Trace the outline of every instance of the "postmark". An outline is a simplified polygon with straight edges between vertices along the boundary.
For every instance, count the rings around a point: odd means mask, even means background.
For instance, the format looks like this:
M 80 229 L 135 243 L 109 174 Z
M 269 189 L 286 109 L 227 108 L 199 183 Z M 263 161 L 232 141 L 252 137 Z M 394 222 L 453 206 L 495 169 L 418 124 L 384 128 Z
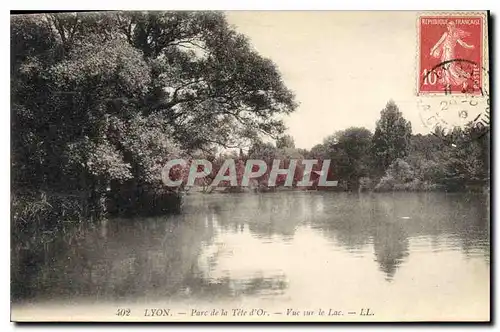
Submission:
M 486 63 L 485 55 L 487 46 L 484 38 L 486 31 L 486 17 L 480 14 L 458 13 L 454 15 L 423 15 L 418 17 L 418 73 L 417 92 L 418 96 L 431 95 L 446 95 L 461 94 L 482 95 L 486 82 L 482 68 Z
M 490 124 L 490 101 L 489 97 L 464 96 L 463 98 L 454 98 L 450 96 L 447 98 L 439 98 L 441 99 L 429 98 L 426 99 L 422 98 L 418 99 L 417 104 L 421 121 L 424 126 L 428 128 L 433 135 L 438 127 L 441 135 L 448 135 L 452 133 L 455 128 L 464 128 L 468 126 L 476 129 L 483 133 L 489 130 Z
M 417 106 L 422 124 L 429 129 L 431 133 L 435 133 L 438 127 L 441 135 L 447 135 L 452 133 L 454 129 L 458 127 L 463 129 L 467 126 L 475 128 L 478 132 L 483 133 L 489 130 L 490 124 L 490 95 L 488 85 L 484 84 L 483 86 L 476 89 L 468 89 L 459 94 L 446 93 L 442 96 L 438 97 L 420 96 L 417 100 Z M 454 60 L 450 62 L 465 63 L 461 68 L 476 68 L 477 64 L 474 64 L 469 61 L 458 60 Z M 489 78 L 489 72 L 484 66 L 481 70 L 481 77 L 488 82 Z M 438 64 L 436 68 L 443 66 L 442 64 Z

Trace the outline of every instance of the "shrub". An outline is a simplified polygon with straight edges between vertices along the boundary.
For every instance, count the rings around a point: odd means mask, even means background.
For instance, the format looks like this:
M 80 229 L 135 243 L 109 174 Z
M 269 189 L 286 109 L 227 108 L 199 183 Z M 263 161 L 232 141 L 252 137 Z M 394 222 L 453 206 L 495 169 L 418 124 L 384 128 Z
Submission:
M 414 178 L 414 172 L 410 165 L 402 159 L 398 158 L 389 166 L 387 170 L 385 175 L 380 179 L 379 183 L 375 186 L 374 191 L 393 191 L 419 190 L 421 185 L 420 181 Z

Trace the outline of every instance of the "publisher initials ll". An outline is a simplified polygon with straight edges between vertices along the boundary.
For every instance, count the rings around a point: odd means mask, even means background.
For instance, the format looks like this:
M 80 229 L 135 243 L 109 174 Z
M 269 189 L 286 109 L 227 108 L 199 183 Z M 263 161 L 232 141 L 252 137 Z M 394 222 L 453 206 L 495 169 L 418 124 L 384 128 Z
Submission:
M 370 308 L 362 308 L 360 312 L 360 316 L 373 316 L 374 314 L 371 310 L 370 312 Z

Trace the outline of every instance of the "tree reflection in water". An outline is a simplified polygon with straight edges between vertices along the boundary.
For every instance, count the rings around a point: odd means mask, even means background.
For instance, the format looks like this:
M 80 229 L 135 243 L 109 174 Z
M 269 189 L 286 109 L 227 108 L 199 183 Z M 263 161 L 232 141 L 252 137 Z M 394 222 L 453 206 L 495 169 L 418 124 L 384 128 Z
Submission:
M 380 268 L 386 275 L 386 280 L 392 280 L 400 264 L 404 262 L 405 258 L 409 255 L 408 246 L 409 248 L 409 241 L 406 233 L 400 224 L 394 223 L 384 223 L 376 228 L 373 235 L 373 244 L 375 256 L 375 261 L 379 264 Z
M 239 263 L 237 256 L 226 261 L 226 266 L 220 267 L 221 259 L 233 255 L 225 240 L 229 235 L 243 253 L 256 252 L 266 254 L 267 247 L 280 252 L 273 257 L 286 257 L 288 250 L 297 245 L 296 238 L 301 231 L 309 230 L 326 240 L 325 250 L 343 250 L 353 257 L 373 257 L 386 281 L 393 281 L 417 246 L 429 246 L 435 251 L 446 250 L 460 251 L 465 257 L 482 256 L 489 263 L 489 213 L 483 196 L 402 193 L 398 194 L 360 194 L 309 192 L 288 192 L 288 193 L 224 195 L 218 194 L 187 197 L 183 214 L 163 218 L 113 219 L 94 227 L 74 227 L 47 244 L 42 253 L 22 249 L 12 255 L 12 292 L 14 301 L 26 298 L 75 298 L 84 297 L 99 300 L 181 297 L 234 297 L 250 295 L 271 296 L 284 293 L 289 286 L 285 271 L 273 268 L 273 261 L 259 262 L 258 257 L 244 254 L 243 258 L 251 257 L 256 262 L 246 262 L 242 274 L 235 273 L 233 264 Z M 254 240 L 243 244 L 236 243 L 241 239 Z M 310 266 L 315 271 L 321 271 L 321 266 Z M 294 247 L 295 253 L 300 253 L 302 249 Z

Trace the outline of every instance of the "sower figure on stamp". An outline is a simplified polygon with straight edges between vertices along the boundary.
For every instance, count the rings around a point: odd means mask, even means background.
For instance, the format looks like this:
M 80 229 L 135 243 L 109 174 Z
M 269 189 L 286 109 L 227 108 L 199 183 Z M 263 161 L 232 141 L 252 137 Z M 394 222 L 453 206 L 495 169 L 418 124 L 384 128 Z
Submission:
M 470 35 L 470 33 L 456 27 L 454 21 L 447 22 L 447 31 L 443 33 L 442 37 L 440 39 L 432 48 L 430 52 L 431 56 L 438 58 L 444 63 L 443 68 L 443 74 L 442 79 L 447 91 L 451 91 L 451 85 L 462 85 L 463 90 L 466 90 L 467 86 L 467 79 L 469 78 L 470 74 L 461 69 L 456 62 L 451 61 L 456 59 L 455 54 L 455 47 L 457 43 L 463 47 L 469 49 L 473 49 L 475 45 L 469 45 L 461 39 Z

